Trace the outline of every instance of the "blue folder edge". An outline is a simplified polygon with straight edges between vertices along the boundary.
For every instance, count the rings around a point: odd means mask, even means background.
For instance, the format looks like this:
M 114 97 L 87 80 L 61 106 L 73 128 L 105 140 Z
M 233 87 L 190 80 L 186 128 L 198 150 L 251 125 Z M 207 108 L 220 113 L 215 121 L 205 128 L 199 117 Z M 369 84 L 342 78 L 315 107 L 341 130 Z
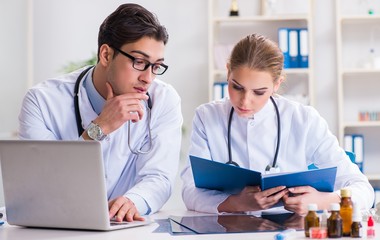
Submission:
M 204 188 L 213 190 L 217 190 L 233 194 L 239 192 L 246 186 L 256 186 L 261 184 L 261 173 L 227 164 L 205 159 L 190 155 L 190 160 L 194 178 L 195 186 L 199 188 Z
M 289 187 L 302 186 L 311 186 L 319 191 L 326 192 L 332 192 L 334 189 L 337 167 L 326 168 L 290 173 L 284 173 L 269 175 L 263 175 L 259 172 L 254 171 L 215 161 L 205 159 L 190 155 L 190 161 L 193 173 L 195 187 L 221 191 L 233 194 L 241 191 L 246 186 L 256 186 L 260 185 L 263 190 L 278 186 L 285 186 Z
M 310 186 L 322 192 L 333 192 L 335 182 L 337 167 L 332 167 L 330 168 L 316 169 L 299 172 L 289 173 L 285 175 L 272 175 L 264 176 L 262 180 L 262 188 L 263 190 L 282 185 L 286 186 L 287 188 L 301 186 Z

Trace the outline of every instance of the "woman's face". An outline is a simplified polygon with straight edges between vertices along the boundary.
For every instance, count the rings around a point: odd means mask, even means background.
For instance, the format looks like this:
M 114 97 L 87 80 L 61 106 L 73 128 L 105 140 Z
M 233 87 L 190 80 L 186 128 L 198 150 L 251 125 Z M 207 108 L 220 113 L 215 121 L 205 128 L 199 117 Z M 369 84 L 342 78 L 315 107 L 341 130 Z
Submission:
M 281 83 L 281 78 L 275 83 L 272 75 L 268 72 L 253 70 L 245 66 L 241 66 L 228 73 L 228 88 L 230 100 L 235 112 L 241 117 L 250 117 L 260 111 L 265 105 L 272 94 L 277 91 Z

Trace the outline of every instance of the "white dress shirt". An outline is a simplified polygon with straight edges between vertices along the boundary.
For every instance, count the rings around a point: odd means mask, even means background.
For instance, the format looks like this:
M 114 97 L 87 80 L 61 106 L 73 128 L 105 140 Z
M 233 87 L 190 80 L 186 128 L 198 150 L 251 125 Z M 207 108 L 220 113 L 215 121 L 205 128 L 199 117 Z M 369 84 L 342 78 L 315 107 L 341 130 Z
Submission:
M 339 145 L 337 139 L 329 130 L 326 122 L 313 107 L 302 105 L 280 96 L 274 96 L 275 100 L 279 109 L 281 126 L 281 137 L 277 163 L 282 172 L 289 172 L 307 170 L 309 165 L 313 163 L 319 168 L 324 168 L 337 166 L 337 174 L 334 189 L 338 195 L 340 189 L 348 186 L 352 189 L 353 201 L 358 202 L 362 208 L 370 208 L 374 200 L 374 192 L 366 176 L 362 174 L 357 166 L 351 162 L 345 152 Z M 265 173 L 265 168 L 273 163 L 278 136 L 277 131 L 277 118 L 274 106 L 269 99 L 264 108 L 250 118 L 243 118 L 234 113 L 231 128 L 231 138 L 232 160 L 238 163 L 241 167 Z M 231 106 L 230 100 L 226 98 L 222 100 L 204 104 L 197 108 L 193 122 L 193 128 L 189 153 L 191 155 L 226 163 L 228 159 L 227 134 L 228 122 Z M 201 189 L 195 187 L 191 169 L 188 162 L 181 174 L 183 185 L 182 197 L 188 209 L 204 212 L 217 213 L 217 208 L 229 195 L 220 191 Z
M 132 154 L 128 146 L 127 122 L 101 142 L 102 148 L 108 199 L 113 199 L 119 196 L 126 196 L 132 200 L 141 214 L 153 213 L 159 210 L 168 199 L 171 194 L 178 167 L 182 132 L 181 134 L 182 119 L 180 98 L 173 87 L 155 78 L 148 91 L 153 104 L 151 112 L 151 129 L 153 149 L 149 153 L 136 155 Z M 28 91 L 23 101 L 21 112 L 19 116 L 19 135 L 21 139 L 60 140 L 83 140 L 78 134 L 74 106 L 74 86 L 79 75 L 86 68 L 82 68 L 72 73 L 40 83 Z M 131 146 L 133 150 L 141 149 L 146 151 L 149 139 L 147 125 L 147 113 L 138 123 L 131 123 Z M 85 130 L 92 120 L 98 117 L 91 104 L 82 80 L 79 89 L 79 107 L 82 119 L 82 126 Z M 84 77 L 91 80 L 92 70 Z

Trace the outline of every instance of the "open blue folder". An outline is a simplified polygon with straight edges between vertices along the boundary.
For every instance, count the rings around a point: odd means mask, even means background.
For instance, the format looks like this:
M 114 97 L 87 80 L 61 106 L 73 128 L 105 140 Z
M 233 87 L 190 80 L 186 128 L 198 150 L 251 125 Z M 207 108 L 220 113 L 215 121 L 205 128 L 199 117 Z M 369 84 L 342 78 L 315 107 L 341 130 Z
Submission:
M 246 186 L 260 186 L 262 190 L 264 190 L 278 186 L 294 187 L 299 186 L 310 186 L 322 192 L 332 192 L 334 188 L 337 168 L 335 167 L 287 173 L 264 174 L 251 170 L 242 168 L 227 164 L 201 158 L 189 155 L 195 184 L 196 187 L 222 191 L 233 194 L 241 191 Z

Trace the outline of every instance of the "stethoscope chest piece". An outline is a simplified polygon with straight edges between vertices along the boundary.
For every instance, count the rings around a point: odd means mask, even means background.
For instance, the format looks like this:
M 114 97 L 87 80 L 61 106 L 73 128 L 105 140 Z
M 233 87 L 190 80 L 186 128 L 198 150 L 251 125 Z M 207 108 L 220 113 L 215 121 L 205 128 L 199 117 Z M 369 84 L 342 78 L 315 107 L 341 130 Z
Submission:
M 277 165 L 274 167 L 273 167 L 269 165 L 268 165 L 265 170 L 265 174 L 267 174 L 280 173 L 281 171 L 279 166 Z

